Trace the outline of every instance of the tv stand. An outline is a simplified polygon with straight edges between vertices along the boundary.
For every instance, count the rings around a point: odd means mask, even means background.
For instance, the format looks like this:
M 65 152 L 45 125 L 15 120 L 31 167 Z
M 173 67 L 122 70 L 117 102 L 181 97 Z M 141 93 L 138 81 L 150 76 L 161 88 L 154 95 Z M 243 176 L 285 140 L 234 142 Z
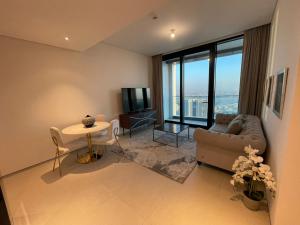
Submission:
M 155 126 L 156 120 L 156 111 L 154 110 L 144 110 L 146 111 L 137 112 L 133 112 L 119 115 L 120 125 L 123 129 L 123 135 L 125 135 L 125 129 L 128 129 L 129 131 L 130 139 L 132 135 L 132 132 L 136 129 L 140 128 L 144 126 L 148 126 L 152 124 Z

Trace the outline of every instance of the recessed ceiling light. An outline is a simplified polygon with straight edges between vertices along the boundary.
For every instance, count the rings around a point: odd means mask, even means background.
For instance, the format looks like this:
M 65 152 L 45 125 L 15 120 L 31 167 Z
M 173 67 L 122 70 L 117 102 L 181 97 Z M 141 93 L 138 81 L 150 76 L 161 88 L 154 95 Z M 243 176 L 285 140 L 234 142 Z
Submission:
M 173 39 L 175 38 L 175 29 L 171 29 L 170 37 Z
M 158 18 L 157 14 L 155 12 L 151 12 L 153 13 L 150 13 L 150 15 L 152 19 L 153 20 L 157 20 Z
M 64 39 L 67 41 L 69 41 L 69 37 L 66 36 Z

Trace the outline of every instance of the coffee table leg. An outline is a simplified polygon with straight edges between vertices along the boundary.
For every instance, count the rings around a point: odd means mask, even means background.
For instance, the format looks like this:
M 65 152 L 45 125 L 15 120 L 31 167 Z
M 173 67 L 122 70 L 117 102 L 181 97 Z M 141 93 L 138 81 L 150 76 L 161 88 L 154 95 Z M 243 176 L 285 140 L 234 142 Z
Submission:
M 154 132 L 155 129 L 153 127 L 153 142 L 154 140 L 154 134 L 155 130 Z
M 178 134 L 176 134 L 176 146 L 178 149 Z
M 188 127 L 188 140 L 189 138 L 189 132 L 190 134 L 189 125 Z

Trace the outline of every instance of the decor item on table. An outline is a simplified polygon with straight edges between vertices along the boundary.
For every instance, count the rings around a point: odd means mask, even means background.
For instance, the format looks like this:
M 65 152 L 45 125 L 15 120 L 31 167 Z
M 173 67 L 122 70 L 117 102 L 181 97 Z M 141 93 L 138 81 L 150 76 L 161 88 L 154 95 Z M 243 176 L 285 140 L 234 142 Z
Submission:
M 239 156 L 237 160 L 233 163 L 232 170 L 236 172 L 232 177 L 231 184 L 234 186 L 241 184 L 244 185 L 244 189 L 243 194 L 244 194 L 243 201 L 246 207 L 252 210 L 259 210 L 261 200 L 264 198 L 264 193 L 263 189 L 259 191 L 259 185 L 263 184 L 263 186 L 272 193 L 273 198 L 276 192 L 276 185 L 275 180 L 269 166 L 267 164 L 263 164 L 263 158 L 256 154 L 260 151 L 252 148 L 250 145 L 243 148 L 247 156 Z
M 87 128 L 89 128 L 93 126 L 96 120 L 93 116 L 87 115 L 82 119 L 82 124 Z
M 283 69 L 276 74 L 278 75 L 274 78 L 276 79 L 275 94 L 273 106 L 273 111 L 280 119 L 282 118 L 284 102 L 285 94 L 286 90 L 287 78 L 288 70 L 289 69 L 285 68 Z
M 271 102 L 273 90 L 273 84 L 274 76 L 269 76 L 267 80 L 266 87 L 266 104 L 269 108 L 271 106 Z

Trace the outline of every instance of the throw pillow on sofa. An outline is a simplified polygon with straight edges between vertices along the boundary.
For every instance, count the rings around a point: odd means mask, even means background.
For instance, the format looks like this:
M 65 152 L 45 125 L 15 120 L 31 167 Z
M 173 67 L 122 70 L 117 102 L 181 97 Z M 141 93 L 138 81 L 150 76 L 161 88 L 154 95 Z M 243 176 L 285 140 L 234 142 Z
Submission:
M 240 114 L 233 119 L 234 120 L 241 120 L 243 124 L 246 120 L 247 118 L 247 116 L 245 114 Z
M 229 124 L 232 120 L 236 118 L 238 116 L 235 114 L 231 114 L 217 113 L 216 116 L 215 123 L 220 124 Z
M 232 120 L 229 124 L 227 128 L 226 133 L 238 135 L 241 132 L 243 124 L 243 121 L 239 119 L 236 119 Z

